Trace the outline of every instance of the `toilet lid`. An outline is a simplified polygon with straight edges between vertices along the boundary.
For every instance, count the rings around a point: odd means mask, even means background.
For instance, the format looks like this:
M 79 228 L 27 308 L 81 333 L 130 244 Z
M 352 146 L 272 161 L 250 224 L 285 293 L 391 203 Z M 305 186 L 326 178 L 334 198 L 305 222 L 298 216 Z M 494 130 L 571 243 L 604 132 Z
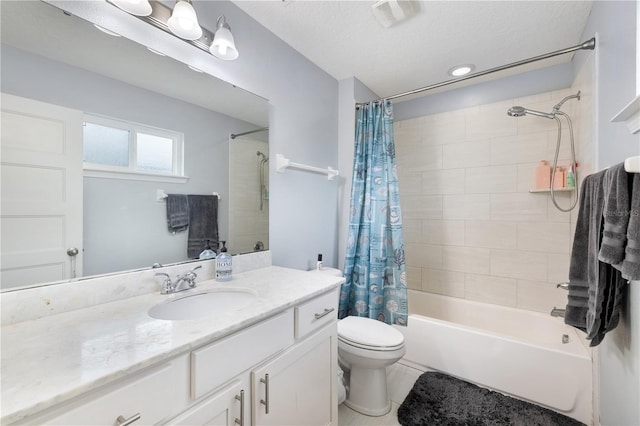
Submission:
M 404 338 L 402 333 L 387 324 L 373 319 L 362 317 L 349 316 L 339 321 L 337 326 L 339 338 L 348 341 L 361 345 L 365 345 L 371 347 L 395 347 L 403 344 Z

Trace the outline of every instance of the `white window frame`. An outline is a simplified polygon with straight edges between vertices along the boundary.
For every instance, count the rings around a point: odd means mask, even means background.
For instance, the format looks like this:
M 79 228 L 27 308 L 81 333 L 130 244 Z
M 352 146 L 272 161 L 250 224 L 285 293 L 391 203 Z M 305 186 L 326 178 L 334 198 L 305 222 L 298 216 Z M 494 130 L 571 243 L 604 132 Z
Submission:
M 84 176 L 92 177 L 137 180 L 178 183 L 186 183 L 189 178 L 184 175 L 184 137 L 183 133 L 173 131 L 127 121 L 89 114 L 84 114 L 83 124 L 87 122 L 92 124 L 129 131 L 129 166 L 125 167 L 93 163 L 83 161 Z M 141 133 L 171 139 L 173 143 L 172 158 L 172 173 L 150 173 L 136 169 L 137 159 L 137 133 Z

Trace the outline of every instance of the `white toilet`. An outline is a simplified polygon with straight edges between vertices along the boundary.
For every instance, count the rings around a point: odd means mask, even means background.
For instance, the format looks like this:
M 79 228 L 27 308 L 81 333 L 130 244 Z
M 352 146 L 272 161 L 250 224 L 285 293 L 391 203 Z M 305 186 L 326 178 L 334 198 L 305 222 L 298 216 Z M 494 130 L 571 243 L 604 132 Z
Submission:
M 406 353 L 403 334 L 389 325 L 373 319 L 350 316 L 338 321 L 338 358 L 340 366 L 345 372 L 348 379 L 348 386 L 347 397 L 344 403 L 354 410 L 369 416 L 381 416 L 386 414 L 391 410 L 391 405 L 388 395 L 386 377 L 386 367 L 395 363 Z

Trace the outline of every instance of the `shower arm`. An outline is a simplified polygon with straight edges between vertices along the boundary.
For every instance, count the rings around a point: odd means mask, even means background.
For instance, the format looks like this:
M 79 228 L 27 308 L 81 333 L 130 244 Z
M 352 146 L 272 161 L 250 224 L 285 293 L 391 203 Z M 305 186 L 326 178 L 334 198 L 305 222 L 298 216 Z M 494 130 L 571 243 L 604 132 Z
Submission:
M 554 114 L 558 112 L 563 104 L 567 101 L 571 99 L 577 98 L 577 100 L 580 100 L 581 92 L 582 91 L 578 91 L 577 94 L 567 96 L 561 100 L 558 104 L 556 104 L 553 108 L 552 114 Z M 568 115 L 567 117 L 565 113 L 566 118 L 568 119 Z

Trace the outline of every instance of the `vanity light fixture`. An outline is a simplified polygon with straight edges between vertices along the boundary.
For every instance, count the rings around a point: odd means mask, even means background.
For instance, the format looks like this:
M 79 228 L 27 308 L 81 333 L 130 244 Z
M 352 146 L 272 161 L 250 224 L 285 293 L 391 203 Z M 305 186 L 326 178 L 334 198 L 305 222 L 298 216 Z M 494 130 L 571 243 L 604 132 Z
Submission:
M 236 50 L 234 39 L 230 27 L 226 22 L 224 14 L 217 19 L 217 29 L 215 33 L 214 39 L 210 47 L 210 52 L 219 59 L 228 60 L 234 60 L 238 58 L 239 54 L 237 48 Z
M 152 12 L 152 8 L 148 0 L 111 0 L 111 3 L 123 10 L 133 15 L 138 16 L 149 16 Z
M 177 0 L 171 15 L 167 22 L 167 24 L 172 33 L 173 33 L 179 37 L 188 40 L 196 40 L 202 37 L 203 32 L 200 26 L 194 9 L 191 3 L 191 0 Z
M 448 74 L 455 77 L 460 77 L 468 74 L 475 70 L 475 66 L 472 64 L 466 64 L 464 65 L 458 65 L 452 68 L 448 71 Z
M 224 60 L 232 60 L 237 58 L 239 54 L 229 27 L 224 16 L 218 17 L 216 33 L 200 26 L 191 0 L 177 0 L 173 10 L 158 0 L 106 0 L 111 4 L 168 33 L 173 35 L 198 48 Z M 152 11 L 147 15 L 131 12 L 121 5 L 130 3 L 148 3 Z

